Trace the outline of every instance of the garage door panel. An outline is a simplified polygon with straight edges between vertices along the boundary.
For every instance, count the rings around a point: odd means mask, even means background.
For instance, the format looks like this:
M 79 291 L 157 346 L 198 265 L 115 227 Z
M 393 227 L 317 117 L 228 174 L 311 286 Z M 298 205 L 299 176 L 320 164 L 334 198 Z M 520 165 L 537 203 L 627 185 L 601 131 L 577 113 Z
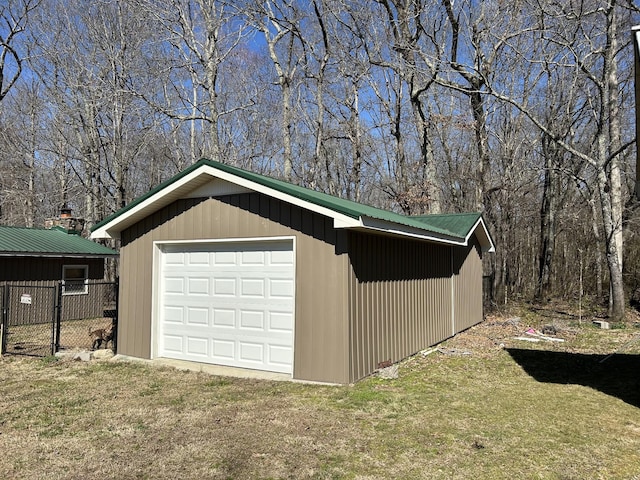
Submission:
M 239 265 L 244 266 L 265 266 L 265 252 L 261 251 L 244 251 L 240 253 L 240 258 Z
M 261 343 L 252 342 L 243 340 L 238 340 L 239 352 L 239 356 L 238 360 L 241 362 L 246 362 L 251 364 L 262 365 L 265 363 L 264 349 L 264 345 Z
M 209 325 L 209 307 L 186 307 L 186 325 L 205 326 Z
M 184 320 L 184 308 L 180 306 L 165 306 L 163 313 L 165 322 L 169 323 L 173 323 L 182 324 Z
M 213 321 L 212 323 L 214 327 L 227 328 L 231 328 L 235 327 L 236 317 L 236 309 L 227 309 L 213 308 Z
M 280 298 L 293 299 L 294 287 L 292 279 L 271 279 L 269 285 L 270 285 L 269 294 L 269 298 Z
M 190 266 L 199 267 L 210 266 L 210 252 L 189 252 L 186 259 L 185 265 Z
M 172 293 L 181 295 L 185 293 L 185 286 L 183 277 L 166 277 L 165 280 L 165 292 L 168 294 L 172 294 Z
M 220 251 L 218 252 L 212 252 L 211 254 L 213 258 L 213 265 L 217 267 L 232 266 L 237 265 L 237 256 L 236 252 L 232 251 Z
M 236 343 L 233 340 L 215 339 L 212 341 L 213 349 L 212 354 L 212 358 L 219 361 L 223 364 L 228 365 L 232 364 L 235 358 Z
M 271 331 L 292 332 L 293 330 L 293 317 L 292 313 L 288 312 L 284 312 L 270 311 L 268 314 L 268 327 Z
M 212 280 L 214 281 L 213 295 L 222 296 L 226 296 L 235 298 L 237 294 L 237 286 L 235 278 L 225 277 L 216 277 Z
M 177 245 L 168 248 L 169 252 L 162 255 L 161 308 L 158 349 L 159 356 L 287 373 L 292 373 L 293 353 L 294 303 L 294 256 L 291 242 L 245 242 L 201 245 Z M 185 250 L 181 256 L 179 249 Z
M 240 281 L 241 289 L 240 287 L 241 297 L 248 297 L 259 298 L 264 299 L 266 290 L 265 285 L 265 280 L 256 278 L 241 278 Z
M 257 330 L 264 330 L 265 325 L 264 318 L 264 311 L 246 310 L 242 309 L 240 312 L 240 322 L 239 327 L 240 329 Z
M 273 345 L 269 345 L 269 351 L 268 349 L 269 359 L 270 364 L 282 365 L 283 366 L 288 365 L 290 359 L 292 355 L 292 348 L 285 346 Z
M 178 353 L 179 354 L 183 352 L 183 337 L 180 335 L 169 335 L 165 334 L 163 337 L 164 349 L 168 352 Z
M 205 337 L 188 336 L 186 344 L 187 346 L 186 354 L 190 355 L 194 355 L 204 357 L 208 357 L 209 355 L 208 349 L 209 339 Z
M 169 251 L 164 254 L 164 261 L 166 266 L 180 265 L 184 265 L 185 261 L 185 254 L 182 252 L 175 252 Z
M 188 291 L 189 295 L 210 295 L 210 278 L 206 277 L 190 277 L 187 279 L 188 287 Z

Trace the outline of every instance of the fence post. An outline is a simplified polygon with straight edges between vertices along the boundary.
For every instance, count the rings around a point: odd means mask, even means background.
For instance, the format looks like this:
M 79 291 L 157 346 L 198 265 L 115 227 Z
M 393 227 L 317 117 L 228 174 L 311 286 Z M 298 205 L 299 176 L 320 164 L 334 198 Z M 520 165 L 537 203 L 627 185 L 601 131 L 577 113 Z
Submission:
M 2 355 L 6 349 L 7 338 L 8 312 L 8 286 L 3 284 L 0 294 L 0 302 L 2 306 L 2 310 L 0 318 L 0 355 Z
M 57 283 L 57 287 L 55 291 L 56 301 L 55 299 L 54 313 L 54 317 L 52 337 L 53 340 L 52 345 L 52 355 L 59 351 L 60 345 L 61 316 L 62 306 L 62 294 L 63 290 L 61 281 Z

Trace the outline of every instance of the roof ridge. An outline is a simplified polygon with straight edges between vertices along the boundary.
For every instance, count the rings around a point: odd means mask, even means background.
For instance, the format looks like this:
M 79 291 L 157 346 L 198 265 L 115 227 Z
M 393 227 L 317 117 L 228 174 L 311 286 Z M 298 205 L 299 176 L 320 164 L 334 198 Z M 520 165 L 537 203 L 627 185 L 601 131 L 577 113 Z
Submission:
M 430 214 L 410 215 L 409 217 L 413 218 L 428 217 L 433 217 L 456 216 L 481 216 L 481 213 L 477 212 L 454 212 L 450 213 L 444 213 Z
M 356 222 L 346 221 L 364 228 L 394 232 L 401 232 L 438 241 L 466 244 L 470 232 L 468 228 L 473 228 L 481 215 L 470 217 L 474 214 L 445 214 L 437 216 L 410 216 L 330 194 L 288 182 L 282 179 L 266 175 L 215 160 L 201 158 L 195 163 L 161 183 L 94 225 L 91 229 L 94 235 L 98 231 L 98 238 L 113 238 L 107 228 L 114 228 L 113 233 L 118 234 L 125 228 L 141 218 L 146 210 L 154 208 L 156 201 L 164 206 L 162 190 L 180 188 L 187 191 L 191 176 L 198 179 L 202 175 L 244 185 L 250 189 L 271 195 L 277 193 L 286 201 L 291 201 L 314 208 L 336 218 L 342 216 L 344 220 L 352 219 Z M 444 220 L 456 218 L 460 220 L 449 222 Z M 117 219 L 124 215 L 122 222 Z
M 53 230 L 48 228 L 42 227 L 29 227 L 25 226 L 9 225 L 0 225 L 0 228 L 21 229 L 31 230 L 42 231 L 50 231 Z

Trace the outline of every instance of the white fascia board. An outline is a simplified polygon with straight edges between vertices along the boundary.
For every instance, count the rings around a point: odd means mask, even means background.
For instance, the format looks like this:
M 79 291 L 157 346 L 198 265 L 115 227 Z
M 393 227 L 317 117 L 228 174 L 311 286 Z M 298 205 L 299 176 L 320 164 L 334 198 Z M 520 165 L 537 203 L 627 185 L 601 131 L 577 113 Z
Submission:
M 460 246 L 468 246 L 470 238 L 475 234 L 479 233 L 479 238 L 483 251 L 491 253 L 495 252 L 495 248 L 485 224 L 481 216 L 468 233 L 464 240 L 454 237 L 429 233 L 424 230 L 369 217 L 361 217 L 361 229 L 373 230 L 390 234 L 404 236 L 444 244 Z M 478 227 L 482 229 L 477 232 Z
M 196 169 L 165 188 L 159 191 L 139 204 L 115 218 L 111 221 L 92 232 L 89 238 L 94 239 L 110 238 L 119 239 L 121 231 L 161 208 L 178 199 L 183 197 L 183 192 L 185 193 L 204 184 L 208 178 L 198 180 L 203 174 L 202 169 Z M 189 185 L 193 183 L 197 183 L 194 185 Z
M 207 165 L 204 165 L 161 190 L 126 212 L 92 232 L 90 238 L 94 239 L 105 238 L 119 238 L 121 231 L 163 207 L 176 200 L 187 197 L 188 193 L 209 181 L 211 177 L 218 178 L 245 188 L 292 204 L 334 219 L 334 227 L 339 228 L 357 227 L 361 224 L 358 220 L 330 209 L 298 198 L 260 184 L 214 168 Z
M 472 235 L 476 234 L 476 230 L 481 227 L 481 236 L 480 238 L 482 246 L 482 249 L 484 252 L 493 253 L 495 252 L 495 246 L 492 240 L 485 223 L 481 216 L 470 230 L 465 239 L 467 245 Z
M 389 234 L 409 237 L 439 243 L 461 246 L 468 246 L 468 239 L 460 240 L 459 238 L 441 235 L 421 229 L 369 217 L 361 217 L 360 222 L 360 227 L 364 229 L 377 231 Z

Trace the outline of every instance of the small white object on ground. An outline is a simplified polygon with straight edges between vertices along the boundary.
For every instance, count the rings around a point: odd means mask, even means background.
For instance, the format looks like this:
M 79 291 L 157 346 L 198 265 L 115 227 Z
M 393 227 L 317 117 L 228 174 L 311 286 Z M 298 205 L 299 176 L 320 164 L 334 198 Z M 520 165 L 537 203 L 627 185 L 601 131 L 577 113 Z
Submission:
M 465 355 L 471 355 L 471 352 L 462 350 L 456 349 L 438 348 L 437 351 L 443 354 L 448 355 L 462 356 Z
M 93 352 L 92 355 L 93 359 L 100 360 L 104 359 L 108 359 L 114 356 L 113 350 L 109 349 L 101 349 Z
M 533 343 L 542 341 L 538 338 L 528 337 L 523 337 L 519 336 L 521 337 L 514 337 L 514 339 L 524 341 L 533 342 L 535 342 Z

